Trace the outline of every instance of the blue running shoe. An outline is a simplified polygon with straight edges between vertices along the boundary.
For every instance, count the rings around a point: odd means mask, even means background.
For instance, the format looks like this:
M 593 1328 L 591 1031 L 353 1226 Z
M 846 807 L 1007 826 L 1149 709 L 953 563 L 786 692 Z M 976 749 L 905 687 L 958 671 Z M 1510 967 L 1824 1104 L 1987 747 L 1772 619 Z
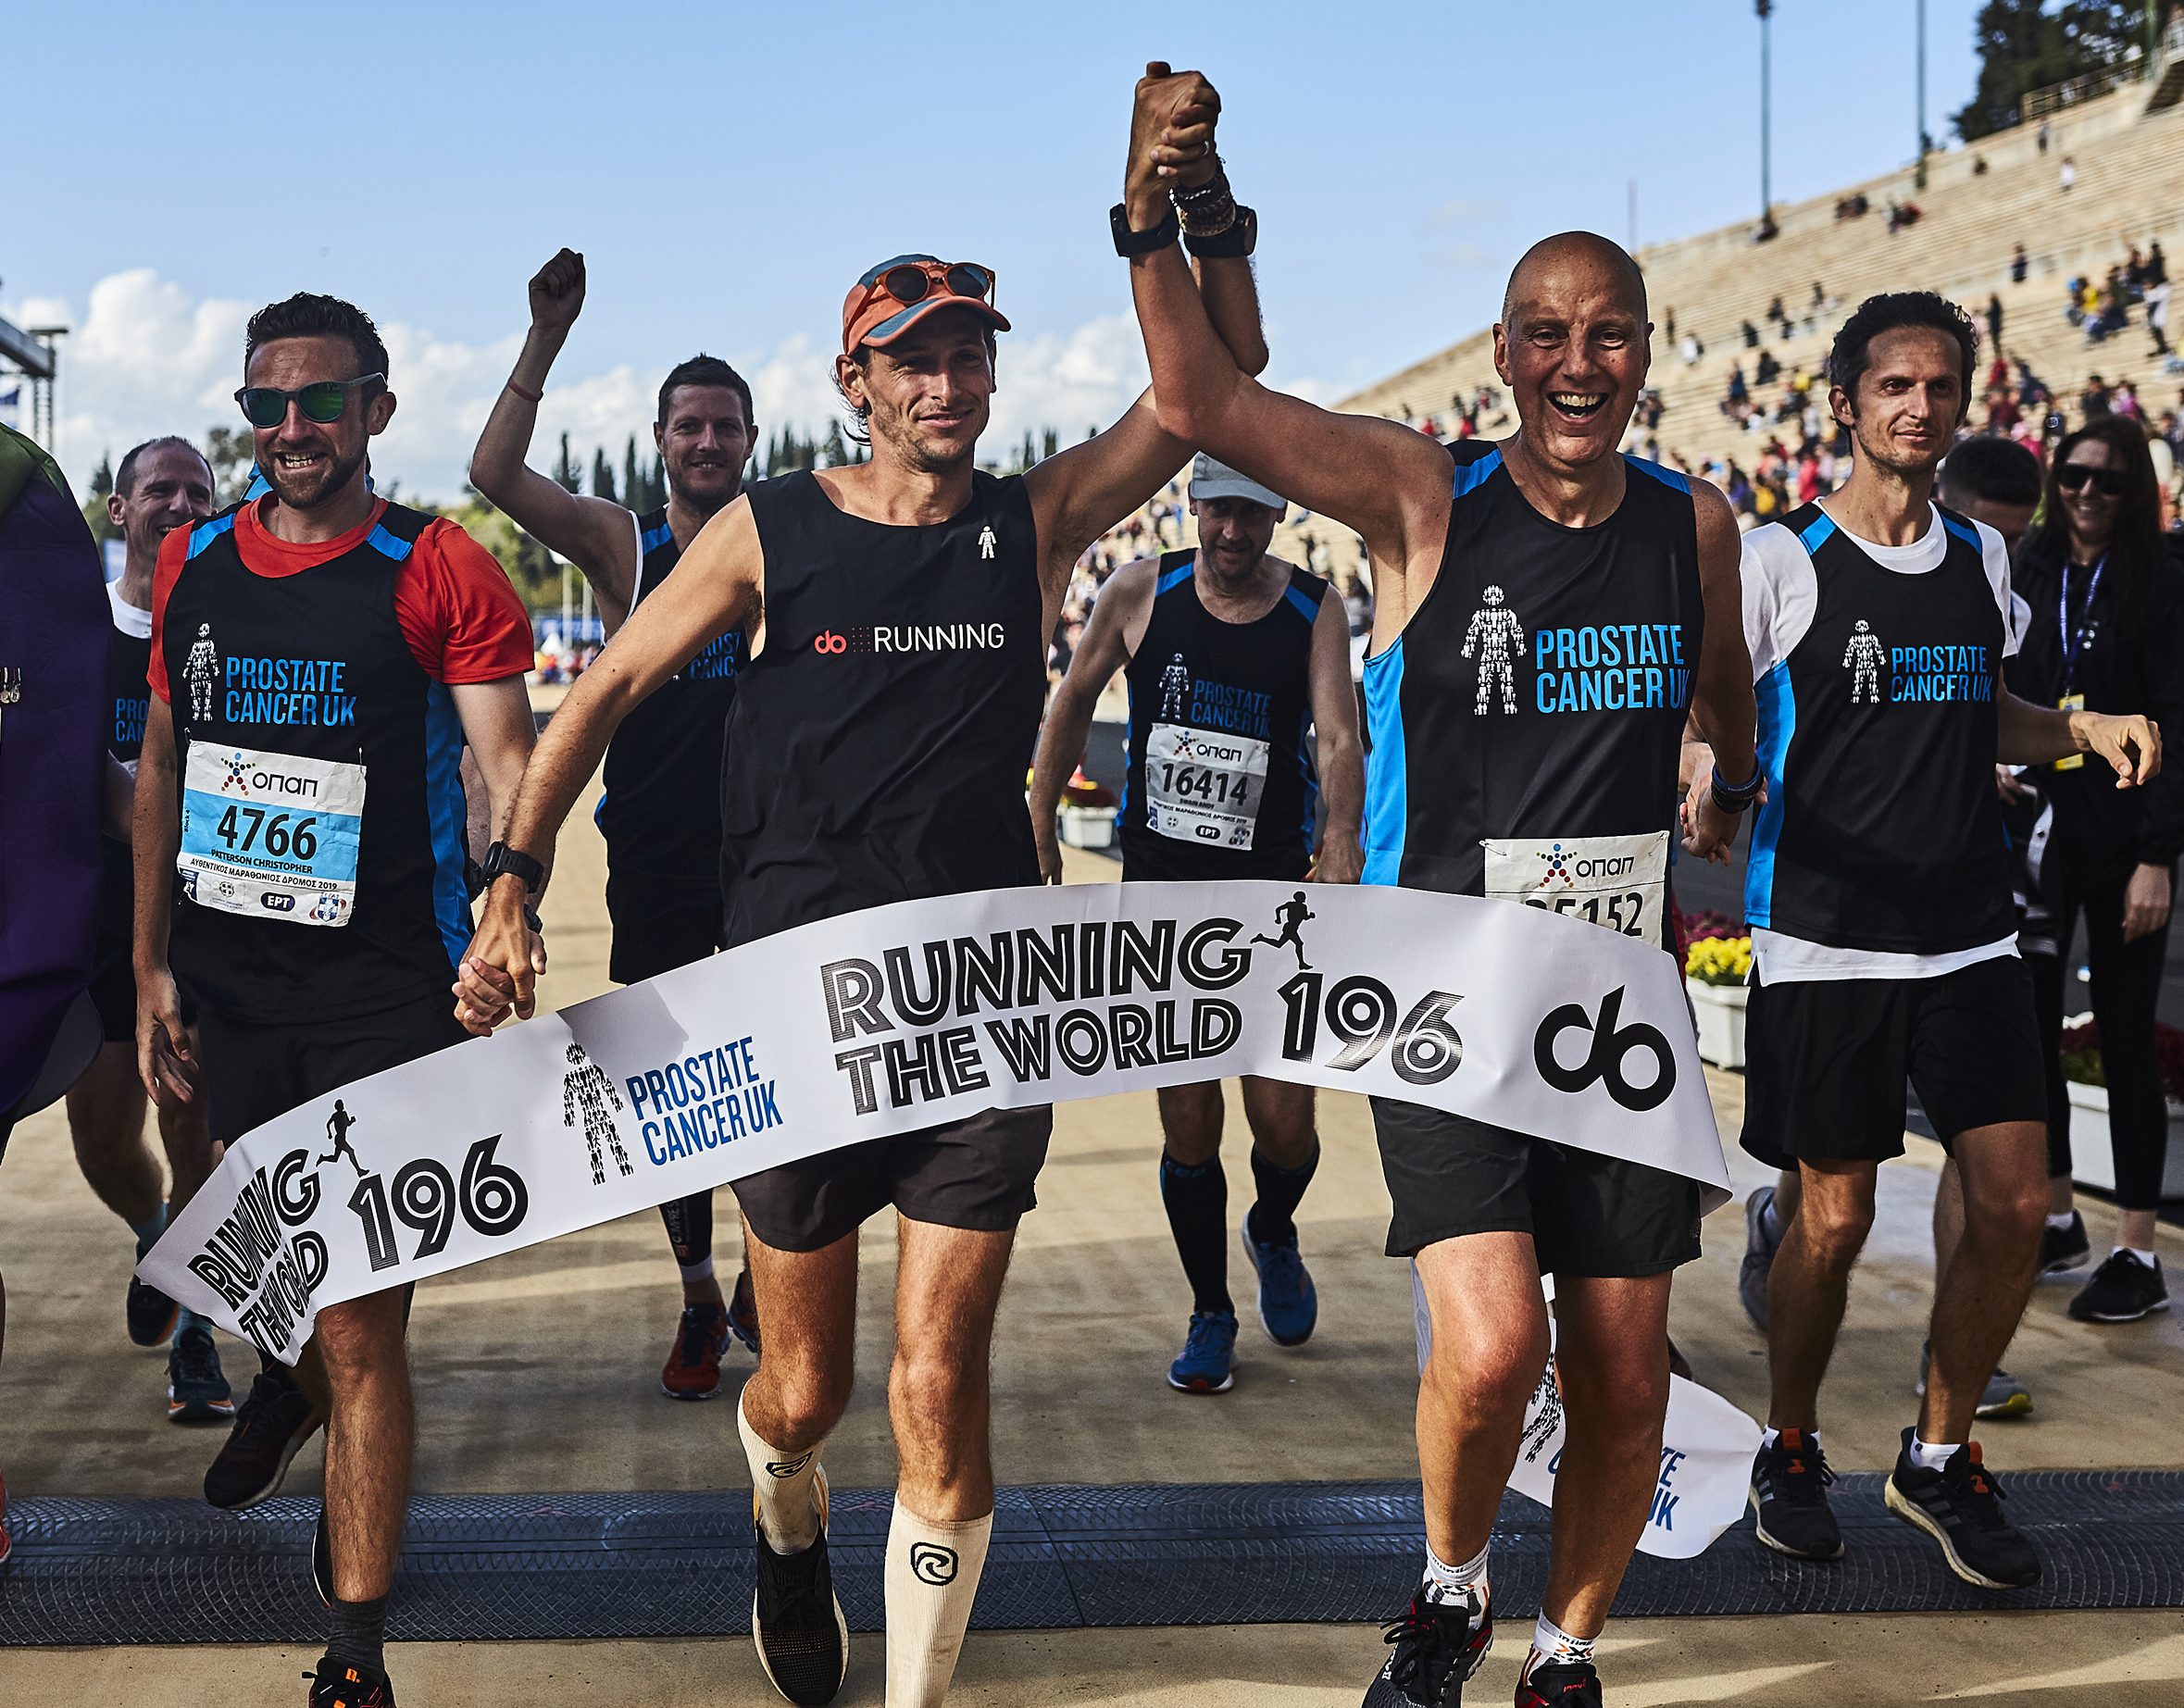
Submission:
M 1197 1393 L 1227 1392 L 1233 1384 L 1234 1346 L 1240 1326 L 1233 1313 L 1197 1312 L 1192 1317 L 1186 1345 L 1168 1371 L 1169 1385 L 1179 1390 Z
M 153 1347 L 166 1344 L 177 1327 L 180 1312 L 177 1302 L 132 1274 L 128 1284 L 125 1304 L 127 1329 L 131 1342 L 141 1347 Z
M 1261 1242 L 1254 1239 L 1248 1210 L 1241 1229 L 1244 1248 L 1258 1276 L 1258 1315 L 1267 1335 L 1282 1347 L 1301 1345 L 1310 1339 L 1317 1323 L 1317 1290 L 1301 1258 L 1295 1237 L 1282 1244 Z

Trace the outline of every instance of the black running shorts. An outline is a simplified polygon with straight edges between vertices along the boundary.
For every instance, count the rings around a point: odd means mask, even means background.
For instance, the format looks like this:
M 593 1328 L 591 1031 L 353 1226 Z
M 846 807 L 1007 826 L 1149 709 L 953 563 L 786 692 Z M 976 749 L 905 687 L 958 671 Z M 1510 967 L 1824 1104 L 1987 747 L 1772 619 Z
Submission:
M 1052 1129 L 1051 1104 L 1012 1110 L 988 1109 L 962 1121 L 842 1147 L 732 1181 L 750 1234 L 777 1251 L 815 1252 L 855 1231 L 866 1219 L 891 1204 L 907 1220 L 977 1231 L 1010 1230 L 1036 1203 L 1033 1184 L 1045 1157 Z
M 609 978 L 618 984 L 633 984 L 705 957 L 725 946 L 724 916 L 718 884 L 694 887 L 630 873 L 617 874 L 610 869 L 605 894 L 612 929 Z
M 2046 1123 L 2046 1095 L 2028 967 L 2016 954 L 1987 959 L 1952 973 L 1925 979 L 1803 981 L 1752 988 L 1747 1007 L 1746 1115 L 1741 1148 L 1770 1167 L 1791 1168 L 1797 1160 L 1883 1161 L 1903 1153 L 1907 1078 L 1945 1148 L 1965 1131 L 2005 1122 Z
M 427 1055 L 470 1036 L 453 1017 L 454 997 L 448 993 L 370 1015 L 296 1025 L 260 1025 L 231 1019 L 207 1007 L 197 1019 L 209 1096 L 212 1137 L 228 1143 L 266 1122 L 353 1081 Z
M 1700 1256 L 1700 1183 L 1650 1166 L 1536 1139 L 1418 1104 L 1374 1096 L 1371 1100 L 1384 1174 L 1394 1209 L 1386 1248 L 1390 1256 L 1412 1256 L 1428 1244 L 1472 1234 L 1508 1231 L 1531 1235 L 1541 1272 L 1591 1278 L 1630 1278 L 1666 1272 Z

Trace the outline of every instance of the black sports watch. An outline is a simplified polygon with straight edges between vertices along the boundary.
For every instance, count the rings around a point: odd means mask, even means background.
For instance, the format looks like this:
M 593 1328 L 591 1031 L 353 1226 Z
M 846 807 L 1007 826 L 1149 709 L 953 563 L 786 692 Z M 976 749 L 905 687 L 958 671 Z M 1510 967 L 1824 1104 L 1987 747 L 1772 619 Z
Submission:
M 1165 205 L 1161 223 L 1146 231 L 1137 231 L 1130 229 L 1127 203 L 1117 203 L 1110 210 L 1110 225 L 1116 250 L 1119 256 L 1129 257 L 1154 253 L 1176 243 L 1180 235 L 1180 222 L 1172 204 Z
M 517 875 L 526 885 L 527 897 L 535 898 L 542 891 L 546 876 L 545 866 L 530 855 L 513 849 L 503 842 L 495 842 L 489 846 L 482 866 L 487 890 L 502 875 Z
M 1247 257 L 1254 252 L 1258 231 L 1255 210 L 1238 204 L 1233 222 L 1227 230 L 1210 236 L 1193 236 L 1186 231 L 1182 240 L 1191 255 L 1201 259 Z

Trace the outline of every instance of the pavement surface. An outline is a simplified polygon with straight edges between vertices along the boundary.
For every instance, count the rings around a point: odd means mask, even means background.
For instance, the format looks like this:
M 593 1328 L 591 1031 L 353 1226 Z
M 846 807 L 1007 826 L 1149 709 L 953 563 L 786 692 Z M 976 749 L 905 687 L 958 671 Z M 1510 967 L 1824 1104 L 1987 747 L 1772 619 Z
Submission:
M 1025 1221 L 997 1332 L 993 1421 L 997 1474 L 1005 1483 L 1225 1482 L 1414 1477 L 1415 1357 L 1407 1267 L 1380 1255 L 1389 1209 L 1363 1100 L 1321 1093 L 1322 1166 L 1298 1220 L 1323 1304 L 1319 1332 L 1305 1349 L 1277 1349 L 1251 1320 L 1241 1252 L 1230 1274 L 1246 1315 L 1236 1389 L 1223 1397 L 1183 1397 L 1164 1383 L 1190 1309 L 1157 1196 L 1157 1118 L 1149 1094 L 1060 1105 L 1039 1209 Z M 432 1492 L 745 1488 L 731 1404 L 748 1356 L 732 1351 L 718 1402 L 678 1405 L 657 1388 L 680 1300 L 663 1231 L 648 1213 L 422 1283 L 410 1335 L 421 1415 L 416 1487 Z M 11 1285 L 0 1392 L 0 1465 L 14 1494 L 190 1495 L 223 1433 L 165 1422 L 165 1357 L 127 1344 L 120 1316 L 132 1245 L 81 1180 L 57 1106 L 19 1127 L 0 1176 L 0 1265 Z M 2184 1625 L 2172 1611 L 1625 1621 L 1603 1647 L 1617 1708 L 1687 1702 L 1856 1703 L 1940 1700 L 2184 1702 Z M 1354 1703 L 1382 1651 L 1370 1627 L 1315 1626 L 973 1635 L 953 1702 Z M 2069 1322 L 2070 1280 L 2042 1284 L 2006 1362 L 2037 1397 L 2031 1415 L 1981 1429 L 1998 1469 L 2184 1468 L 2184 1326 L 2169 1316 L 2108 1328 Z M 1879 1214 L 1823 1403 L 1830 1458 L 1843 1469 L 1885 1469 L 1916 1405 L 1912 1390 L 1932 1280 L 1928 1227 L 1940 1149 L 1916 1138 L 1905 1161 L 1884 1171 Z M 761 1703 L 774 1699 L 742 1640 L 664 1643 L 431 1644 L 392 1651 L 404 1702 Z M 0 1651 L 0 1702 L 136 1703 L 180 1685 L 212 1700 L 297 1702 L 313 1652 L 241 1648 Z M 1702 1380 L 1756 1415 L 1766 1407 L 1764 1348 L 1734 1298 L 1742 1220 L 1734 1205 L 1707 1223 L 1705 1257 L 1679 1276 L 1671 1330 Z M 885 1486 L 895 1474 L 882 1390 L 891 1346 L 894 1229 L 883 1216 L 866 1228 L 857 1391 L 826 1456 L 838 1486 Z M 545 909 L 552 965 L 542 997 L 564 1004 L 606 990 L 604 859 L 586 802 L 571 818 Z M 1737 1152 L 1742 1080 L 1708 1075 L 1739 1193 L 1769 1178 Z M 880 1702 L 880 1643 L 862 1638 L 842 1703 Z M 1473 1694 L 1506 1701 L 1525 1633 L 1511 1629 Z M 1231 1213 L 1241 1216 L 1250 1187 L 1231 1095 Z M 283 1493 L 319 1492 L 320 1448 L 298 1458 Z M 256 1363 L 248 1347 L 222 1338 L 222 1357 L 240 1391 Z M 736 1261 L 732 1196 L 718 1198 L 722 1269 Z M 1113 880 L 1114 862 L 1071 853 L 1072 880 Z M 2110 1211 L 2084 1203 L 2097 1251 L 2109 1242 Z M 2165 1257 L 2184 1263 L 2184 1239 L 2163 1228 Z

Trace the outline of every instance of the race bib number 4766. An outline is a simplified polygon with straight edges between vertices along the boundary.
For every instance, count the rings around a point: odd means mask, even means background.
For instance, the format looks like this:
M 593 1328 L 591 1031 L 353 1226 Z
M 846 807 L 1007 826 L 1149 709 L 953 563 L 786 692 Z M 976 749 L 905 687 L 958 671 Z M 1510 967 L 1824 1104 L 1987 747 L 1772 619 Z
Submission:
M 366 777 L 364 766 L 193 742 L 185 768 L 178 876 L 185 894 L 199 904 L 232 913 L 309 925 L 344 927 L 354 912 Z

